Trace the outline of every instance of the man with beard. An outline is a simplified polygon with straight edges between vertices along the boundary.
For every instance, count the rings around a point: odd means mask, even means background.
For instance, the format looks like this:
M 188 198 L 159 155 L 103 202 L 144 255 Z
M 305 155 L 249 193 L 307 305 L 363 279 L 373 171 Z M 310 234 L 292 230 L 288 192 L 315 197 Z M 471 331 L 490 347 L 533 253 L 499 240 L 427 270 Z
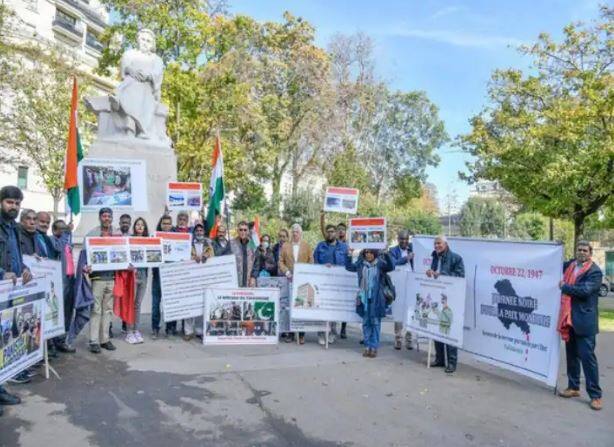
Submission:
M 60 253 L 56 252 L 50 237 L 48 234 L 51 223 L 51 218 L 50 214 L 44 211 L 41 211 L 36 214 L 36 238 L 39 244 L 41 251 L 41 256 L 51 259 L 60 259 Z
M 43 256 L 44 247 L 41 246 L 41 242 L 37 240 L 36 221 L 36 214 L 34 210 L 29 209 L 25 209 L 21 211 L 19 229 L 21 233 L 21 247 L 22 255 L 27 255 L 31 256 L 34 255 Z
M 226 237 L 227 232 L 227 228 L 221 224 L 218 228 L 216 237 L 213 239 L 212 244 L 214 251 L 214 256 L 221 256 L 228 255 L 232 254 L 232 252 L 229 241 Z
M 32 276 L 30 271 L 23 262 L 21 248 L 20 233 L 15 222 L 18 215 L 23 197 L 21 190 L 14 186 L 5 186 L 0 189 L 0 277 L 4 280 L 11 280 L 15 281 L 18 277 L 22 278 L 24 284 L 31 280 Z M 3 413 L 2 406 L 19 404 L 21 402 L 20 398 L 7 392 L 4 387 L 0 384 L 0 416 Z

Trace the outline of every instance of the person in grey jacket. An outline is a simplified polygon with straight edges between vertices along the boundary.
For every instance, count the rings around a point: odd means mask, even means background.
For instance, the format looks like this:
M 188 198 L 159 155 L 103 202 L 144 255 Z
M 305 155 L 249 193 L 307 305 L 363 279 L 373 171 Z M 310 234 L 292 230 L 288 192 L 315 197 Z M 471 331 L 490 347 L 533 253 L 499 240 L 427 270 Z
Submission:
M 439 236 L 435 238 L 434 245 L 435 249 L 432 254 L 432 259 L 431 268 L 426 272 L 427 276 L 436 278 L 441 275 L 446 276 L 461 277 L 465 277 L 465 273 L 463 260 L 461 256 L 451 251 L 445 236 Z M 451 373 L 455 372 L 457 364 L 457 348 L 440 342 L 435 341 L 436 355 L 436 360 L 430 365 L 433 367 L 445 367 L 445 373 Z M 448 363 L 446 367 L 444 358 L 444 349 L 446 350 Z

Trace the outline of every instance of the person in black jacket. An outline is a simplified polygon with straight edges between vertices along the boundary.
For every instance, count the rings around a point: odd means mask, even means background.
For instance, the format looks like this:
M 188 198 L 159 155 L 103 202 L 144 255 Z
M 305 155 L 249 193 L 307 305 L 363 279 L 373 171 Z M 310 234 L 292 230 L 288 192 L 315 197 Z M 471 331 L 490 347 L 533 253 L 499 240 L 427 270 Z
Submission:
M 591 260 L 592 248 L 587 241 L 578 241 L 575 259 L 569 261 L 564 264 L 564 279 L 559 282 L 562 294 L 571 298 L 571 328 L 563 336 L 566 342 L 566 353 L 568 384 L 568 388 L 558 394 L 562 397 L 568 398 L 580 396 L 580 365 L 582 365 L 586 382 L 586 390 L 591 400 L 590 407 L 595 410 L 602 410 L 602 391 L 599 385 L 599 376 L 597 359 L 595 353 L 596 335 L 599 331 L 598 326 L 598 297 L 603 274 L 600 268 Z
M 445 236 L 439 236 L 435 238 L 434 245 L 435 249 L 432 254 L 432 259 L 431 268 L 426 272 L 427 276 L 436 278 L 441 275 L 446 276 L 461 277 L 465 277 L 464 265 L 462 257 L 450 250 Z M 457 348 L 437 341 L 435 341 L 436 355 L 436 360 L 430 365 L 433 367 L 446 367 L 445 372 L 450 373 L 455 372 L 457 364 Z M 444 348 L 445 348 L 448 362 L 447 366 L 445 365 L 444 356 Z

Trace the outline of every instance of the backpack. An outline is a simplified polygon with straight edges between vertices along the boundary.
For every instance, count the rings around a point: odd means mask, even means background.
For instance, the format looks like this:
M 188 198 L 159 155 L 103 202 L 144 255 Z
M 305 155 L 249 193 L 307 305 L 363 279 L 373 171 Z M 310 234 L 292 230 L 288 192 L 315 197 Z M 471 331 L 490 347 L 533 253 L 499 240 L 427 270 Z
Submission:
M 382 282 L 381 286 L 382 290 L 385 300 L 387 306 L 390 306 L 394 301 L 396 297 L 396 290 L 391 278 L 388 273 L 383 273 Z

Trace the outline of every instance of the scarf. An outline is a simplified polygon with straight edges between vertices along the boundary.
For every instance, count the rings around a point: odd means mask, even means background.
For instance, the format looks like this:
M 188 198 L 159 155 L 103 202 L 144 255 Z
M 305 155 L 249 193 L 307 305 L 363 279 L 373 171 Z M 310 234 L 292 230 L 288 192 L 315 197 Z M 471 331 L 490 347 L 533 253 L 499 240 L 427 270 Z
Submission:
M 561 335 L 561 338 L 566 342 L 568 342 L 570 338 L 570 331 L 572 327 L 571 306 L 571 297 L 566 294 L 561 294 L 561 304 L 558 324 L 557 329 Z M 593 262 L 589 258 L 578 271 L 576 271 L 577 261 L 571 262 L 566 269 L 564 273 L 564 283 L 567 285 L 574 285 L 579 277 L 586 273 L 592 266 Z
M 377 279 L 377 260 L 374 260 L 373 263 L 370 263 L 365 260 L 363 264 L 362 275 L 361 279 L 359 296 L 362 303 L 364 307 L 365 315 L 367 315 L 368 311 L 368 305 L 369 299 L 373 298 L 372 296 L 373 292 Z

